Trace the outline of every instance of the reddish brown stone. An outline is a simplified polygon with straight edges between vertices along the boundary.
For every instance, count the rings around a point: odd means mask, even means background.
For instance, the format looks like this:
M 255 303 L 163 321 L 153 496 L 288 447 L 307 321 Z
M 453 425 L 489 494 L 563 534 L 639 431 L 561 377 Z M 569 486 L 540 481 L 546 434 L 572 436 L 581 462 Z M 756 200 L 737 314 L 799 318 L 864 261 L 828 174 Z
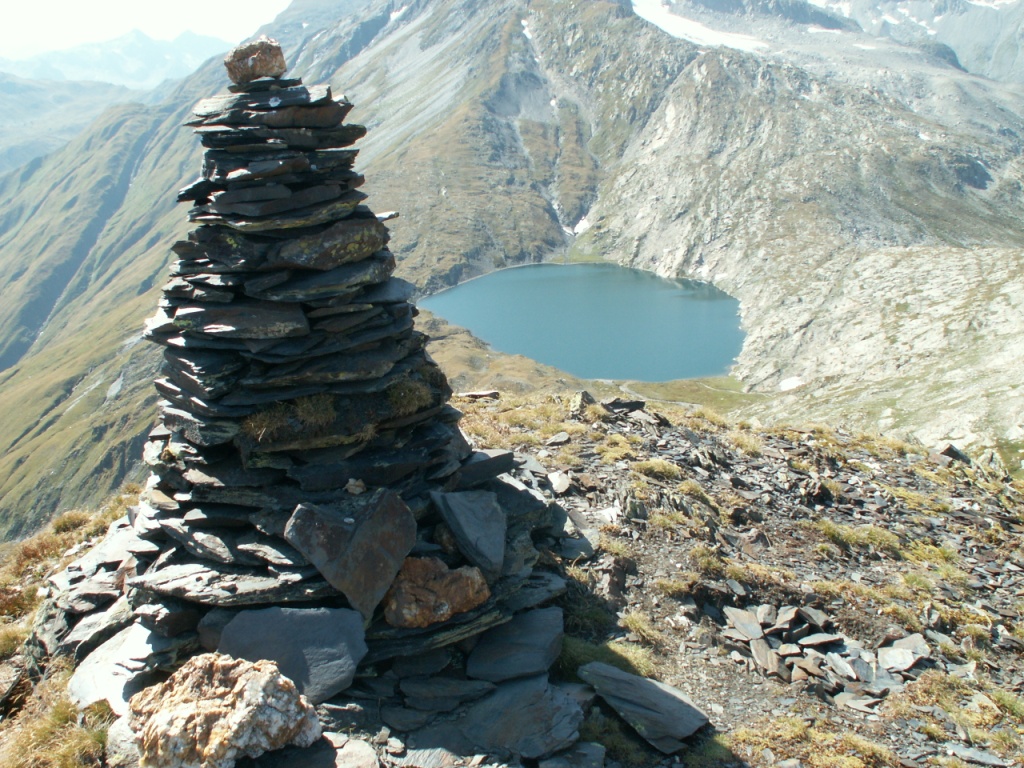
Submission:
M 224 61 L 230 79 L 235 83 L 247 83 L 262 77 L 279 77 L 286 71 L 287 67 L 280 44 L 275 40 L 262 36 L 257 40 L 237 46 L 228 55 Z
M 468 611 L 484 603 L 490 596 L 490 591 L 481 571 L 477 567 L 464 566 L 453 571 L 437 558 L 407 558 L 385 600 L 385 619 L 391 626 L 406 628 L 419 628 L 445 621 L 457 614 Z

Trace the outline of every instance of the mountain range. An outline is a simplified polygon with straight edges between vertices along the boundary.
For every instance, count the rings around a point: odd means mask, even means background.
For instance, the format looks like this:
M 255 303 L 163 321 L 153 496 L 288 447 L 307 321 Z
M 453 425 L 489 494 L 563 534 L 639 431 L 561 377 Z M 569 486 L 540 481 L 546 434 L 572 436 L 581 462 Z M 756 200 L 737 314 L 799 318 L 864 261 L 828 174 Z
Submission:
M 46 52 L 21 60 L 0 60 L 0 71 L 10 73 L 25 79 L 51 81 L 96 81 L 139 90 L 148 90 L 156 87 L 166 80 L 176 80 L 192 74 L 204 61 L 218 54 L 223 54 L 233 46 L 224 40 L 187 31 L 170 41 L 153 39 L 138 29 L 103 43 L 89 43 L 63 50 Z
M 1024 448 L 1024 361 L 1019 340 L 1024 330 L 1024 91 L 1019 73 L 1020 0 L 990 8 L 953 2 L 813 5 L 796 0 L 713 0 L 681 3 L 544 0 L 297 0 L 263 31 L 283 41 L 292 72 L 310 83 L 328 82 L 357 105 L 351 118 L 369 127 L 358 159 L 374 209 L 402 212 L 392 228 L 399 273 L 426 292 L 508 265 L 552 259 L 613 261 L 666 275 L 709 279 L 739 299 L 747 339 L 733 374 L 760 396 L 747 413 L 762 419 L 822 419 L 980 447 L 995 446 L 1012 463 Z M 161 90 L 159 103 L 113 106 L 64 148 L 0 178 L 0 477 L 0 533 L 22 535 L 54 512 L 98 498 L 138 471 L 142 438 L 154 419 L 156 351 L 140 341 L 142 321 L 155 307 L 173 244 L 188 228 L 173 191 L 191 181 L 201 161 L 197 140 L 181 126 L 193 104 L 228 84 L 217 60 Z M 934 28 L 906 31 L 899 7 Z

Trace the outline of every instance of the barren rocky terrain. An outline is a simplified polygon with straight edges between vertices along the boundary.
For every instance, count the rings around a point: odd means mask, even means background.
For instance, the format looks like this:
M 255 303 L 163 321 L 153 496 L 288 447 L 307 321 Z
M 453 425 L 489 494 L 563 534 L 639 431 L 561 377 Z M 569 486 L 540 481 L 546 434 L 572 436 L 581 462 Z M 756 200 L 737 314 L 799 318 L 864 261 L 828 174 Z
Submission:
M 597 403 L 572 391 L 526 398 L 498 393 L 456 397 L 467 436 L 477 445 L 515 450 L 518 462 L 508 479 L 547 501 L 565 520 L 559 535 L 540 538 L 541 567 L 568 580 L 568 592 L 553 601 L 565 615 L 565 631 L 555 677 L 572 683 L 580 666 L 596 659 L 683 690 L 711 721 L 669 756 L 652 748 L 605 704 L 584 695 L 587 714 L 579 730 L 581 742 L 601 744 L 587 758 L 558 755 L 540 760 L 541 766 L 829 766 L 1020 765 L 1024 719 L 1024 488 L 956 451 L 932 453 L 919 445 L 822 427 L 767 429 L 723 418 L 708 409 L 679 409 L 619 398 Z M 357 676 L 357 686 L 320 709 L 327 729 L 345 732 L 331 743 L 366 742 L 385 765 L 518 765 L 507 754 L 451 755 L 422 747 L 380 704 L 403 706 L 393 670 L 373 664 Z M 27 631 L 25 611 L 48 590 L 45 579 L 64 549 L 121 513 L 122 498 L 96 522 L 87 515 L 62 518 L 52 530 L 6 552 L 1 587 L 7 665 L 17 662 L 17 638 Z M 12 761 L 39 705 L 0 725 L 0 754 Z M 464 677 L 462 655 L 456 651 L 433 680 L 453 685 Z M 65 741 L 84 727 L 103 727 L 102 714 L 93 713 L 81 724 L 64 726 Z M 259 765 L 292 765 L 298 753 L 262 758 Z M 436 723 L 459 722 L 457 713 L 434 715 Z M 54 747 L 38 742 L 37 755 Z M 61 697 L 45 687 L 36 693 Z

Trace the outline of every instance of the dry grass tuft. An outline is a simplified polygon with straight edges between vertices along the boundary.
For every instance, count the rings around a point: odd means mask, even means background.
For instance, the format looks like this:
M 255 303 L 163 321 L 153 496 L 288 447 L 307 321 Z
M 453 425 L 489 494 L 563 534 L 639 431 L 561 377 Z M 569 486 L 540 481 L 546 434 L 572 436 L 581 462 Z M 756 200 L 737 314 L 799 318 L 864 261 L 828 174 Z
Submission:
M 860 548 L 864 549 L 871 548 L 884 552 L 896 558 L 903 557 L 899 537 L 887 530 L 871 525 L 848 526 L 836 523 L 823 517 L 813 526 L 833 543 L 845 549 Z
M 763 442 L 759 436 L 750 432 L 741 430 L 733 430 L 725 434 L 724 439 L 735 448 L 745 454 L 756 457 L 761 455 L 764 448 Z
M 652 620 L 645 612 L 634 610 L 622 616 L 619 622 L 623 627 L 635 635 L 643 642 L 655 646 L 663 645 L 665 639 L 661 632 L 656 629 Z
M 107 729 L 114 719 L 108 707 L 98 705 L 88 708 L 81 716 L 76 706 L 67 698 L 66 688 L 71 669 L 51 667 L 49 677 L 37 686 L 32 696 L 18 714 L 0 725 L 0 764 L 8 768 L 94 768 L 102 764 Z
M 678 466 L 666 460 L 658 458 L 655 458 L 643 461 L 635 462 L 630 466 L 632 470 L 644 476 L 664 481 L 677 480 L 682 477 L 682 471 Z

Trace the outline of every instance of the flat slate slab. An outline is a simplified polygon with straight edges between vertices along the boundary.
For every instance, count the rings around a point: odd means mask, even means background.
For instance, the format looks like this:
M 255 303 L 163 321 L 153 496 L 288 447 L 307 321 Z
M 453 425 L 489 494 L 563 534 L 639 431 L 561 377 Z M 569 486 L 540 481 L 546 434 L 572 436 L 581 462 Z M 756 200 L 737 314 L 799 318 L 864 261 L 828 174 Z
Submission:
M 545 673 L 558 657 L 561 651 L 564 629 L 562 608 L 550 607 L 521 613 L 505 624 L 490 630 L 483 635 L 467 660 L 467 675 L 475 679 L 498 682 L 521 677 L 529 677 Z
M 465 491 L 456 493 L 431 493 L 431 498 L 454 535 L 460 550 L 471 563 L 479 568 L 489 583 L 493 583 L 501 574 L 504 562 L 507 523 L 505 512 L 498 503 L 496 494 L 485 491 Z
M 397 575 L 406 557 L 416 543 L 416 519 L 399 495 L 391 491 L 381 491 L 370 496 L 354 497 L 350 503 L 332 508 L 323 508 L 305 504 L 297 506 L 285 528 L 284 538 L 312 563 L 328 582 L 346 596 L 350 604 L 366 618 L 370 618 Z
M 546 675 L 504 682 L 492 693 L 465 708 L 465 713 L 460 719 L 430 726 L 410 734 L 407 743 L 419 751 L 433 748 L 451 750 L 460 754 L 471 754 L 475 751 L 492 754 L 514 754 L 531 760 L 549 756 L 573 745 L 578 738 L 578 730 L 583 718 L 582 709 L 574 699 L 549 683 Z
M 751 640 L 762 638 L 764 635 L 761 625 L 756 615 L 749 611 L 730 606 L 725 606 L 723 611 L 731 624 L 742 634 Z
M 687 747 L 681 740 L 690 736 L 709 722 L 709 717 L 683 693 L 674 687 L 652 680 L 633 675 L 601 662 L 592 662 L 579 668 L 578 673 L 583 680 L 592 685 L 598 694 L 650 744 L 665 754 L 673 754 Z
M 104 642 L 133 623 L 134 617 L 128 599 L 122 596 L 106 609 L 87 616 L 78 622 L 73 629 L 60 643 L 58 653 L 69 655 L 79 661 Z
M 266 609 L 241 611 L 223 627 L 217 651 L 236 657 L 254 661 L 266 659 L 276 662 L 281 673 L 292 680 L 300 692 L 314 704 L 321 703 L 349 687 L 354 677 L 357 665 L 367 652 L 361 614 L 350 609 L 310 608 L 283 608 L 275 606 Z
M 446 677 L 413 677 L 402 680 L 399 685 L 402 692 L 406 698 L 406 705 L 413 709 L 434 712 L 445 712 L 453 710 L 466 701 L 476 700 L 495 689 L 495 684 L 480 680 L 464 680 Z
M 68 696 L 81 708 L 100 701 L 107 701 L 114 713 L 120 716 L 127 714 L 129 698 L 151 682 L 150 674 L 159 668 L 170 669 L 198 648 L 197 635 L 191 633 L 174 638 L 162 638 L 136 622 L 113 636 L 89 655 L 75 671 L 68 683 Z
M 273 603 L 308 601 L 337 595 L 335 588 L 321 579 L 288 578 L 282 575 L 273 576 L 250 572 L 237 568 L 212 564 L 184 563 L 165 567 L 130 580 L 130 585 L 159 594 L 216 607 L 234 607 Z

